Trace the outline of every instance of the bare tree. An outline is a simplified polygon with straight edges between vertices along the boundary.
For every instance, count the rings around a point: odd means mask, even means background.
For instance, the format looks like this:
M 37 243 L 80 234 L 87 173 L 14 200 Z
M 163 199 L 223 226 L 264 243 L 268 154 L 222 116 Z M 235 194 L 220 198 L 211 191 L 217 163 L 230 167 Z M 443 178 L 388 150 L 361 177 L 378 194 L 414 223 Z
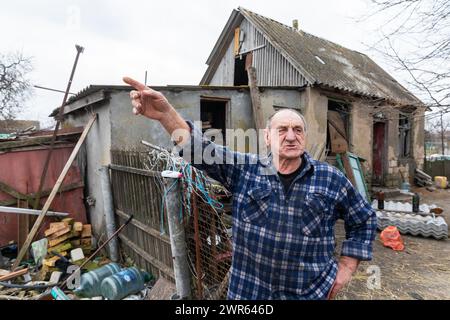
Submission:
M 446 120 L 442 112 L 440 116 L 438 119 L 437 119 L 433 121 L 429 121 L 428 126 L 430 131 L 439 137 L 441 150 L 441 154 L 445 154 L 448 130 L 450 129 L 450 121 Z
M 24 57 L 22 53 L 10 53 L 4 54 L 0 53 L 0 119 L 14 119 L 18 112 L 22 110 L 25 101 L 31 96 L 32 90 L 31 84 L 27 77 L 28 73 L 32 71 L 32 67 L 31 58 Z
M 410 89 L 432 108 L 433 112 L 428 115 L 428 119 L 439 118 L 442 114 L 450 111 L 450 0 L 369 0 L 371 5 L 370 13 L 365 18 L 374 18 L 382 20 L 379 30 L 380 36 L 378 41 L 371 45 L 373 49 L 387 57 L 399 71 L 405 71 Z

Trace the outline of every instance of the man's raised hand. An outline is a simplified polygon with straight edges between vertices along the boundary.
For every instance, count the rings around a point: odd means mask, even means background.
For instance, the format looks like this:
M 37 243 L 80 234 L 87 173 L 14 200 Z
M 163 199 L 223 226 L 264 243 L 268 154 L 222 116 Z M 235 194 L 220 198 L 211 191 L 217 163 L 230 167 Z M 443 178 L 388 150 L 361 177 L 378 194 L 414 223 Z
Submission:
M 137 115 L 141 114 L 142 115 L 155 120 L 161 121 L 162 119 L 172 108 L 168 101 L 163 94 L 150 88 L 139 82 L 133 79 L 128 77 L 124 77 L 123 81 L 136 89 L 130 92 L 130 96 L 134 114 Z

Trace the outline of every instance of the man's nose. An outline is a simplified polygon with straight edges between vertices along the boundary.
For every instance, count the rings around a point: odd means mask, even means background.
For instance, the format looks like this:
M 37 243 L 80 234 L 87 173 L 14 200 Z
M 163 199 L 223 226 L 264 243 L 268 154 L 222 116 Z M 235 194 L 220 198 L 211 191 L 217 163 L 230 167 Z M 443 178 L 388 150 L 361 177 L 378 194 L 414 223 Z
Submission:
M 296 136 L 293 129 L 292 128 L 288 128 L 287 134 L 286 136 L 286 140 L 291 141 L 292 141 L 296 140 Z

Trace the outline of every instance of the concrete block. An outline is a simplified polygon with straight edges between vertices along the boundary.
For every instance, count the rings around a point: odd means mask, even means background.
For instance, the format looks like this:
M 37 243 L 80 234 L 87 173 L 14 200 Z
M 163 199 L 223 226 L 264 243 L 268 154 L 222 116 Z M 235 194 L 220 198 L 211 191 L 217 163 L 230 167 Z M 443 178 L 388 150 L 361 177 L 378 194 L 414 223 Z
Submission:
M 81 248 L 76 248 L 78 249 L 75 249 L 70 252 L 72 261 L 75 262 L 81 260 L 85 258 L 83 251 Z
M 52 283 L 57 284 L 59 282 L 62 275 L 62 272 L 56 271 L 55 271 L 51 274 L 49 282 Z

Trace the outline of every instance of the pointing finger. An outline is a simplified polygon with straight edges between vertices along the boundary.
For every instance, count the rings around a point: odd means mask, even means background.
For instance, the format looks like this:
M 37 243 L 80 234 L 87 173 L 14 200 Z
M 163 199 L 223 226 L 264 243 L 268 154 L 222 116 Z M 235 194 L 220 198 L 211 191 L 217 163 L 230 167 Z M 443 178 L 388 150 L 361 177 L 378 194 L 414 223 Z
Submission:
M 140 91 L 146 90 L 147 88 L 146 86 L 138 81 L 133 79 L 129 77 L 125 77 L 124 76 L 123 81 L 136 89 Z

